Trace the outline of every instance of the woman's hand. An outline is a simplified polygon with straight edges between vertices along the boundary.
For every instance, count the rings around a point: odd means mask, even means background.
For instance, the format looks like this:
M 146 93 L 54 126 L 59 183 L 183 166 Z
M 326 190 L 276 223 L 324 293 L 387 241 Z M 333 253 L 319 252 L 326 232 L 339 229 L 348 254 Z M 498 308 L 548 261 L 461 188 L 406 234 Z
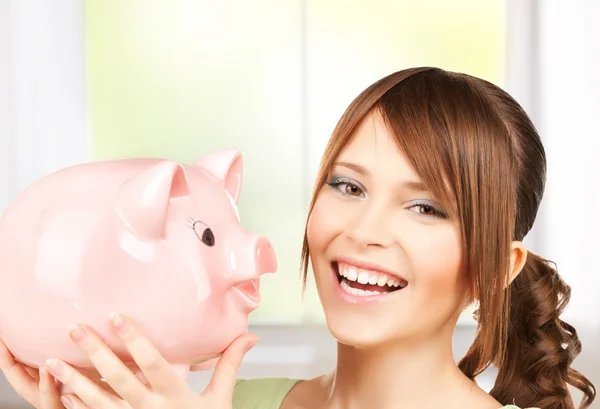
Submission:
M 70 388 L 74 393 L 60 397 L 67 409 L 122 409 L 127 408 L 142 409 L 192 409 L 230 409 L 232 405 L 232 397 L 238 369 L 246 352 L 252 348 L 258 339 L 253 334 L 245 334 L 234 341 L 220 358 L 209 384 L 201 394 L 196 394 L 132 323 L 126 317 L 116 316 L 111 320 L 116 331 L 150 385 L 145 385 L 134 373 L 125 366 L 91 329 L 80 325 L 70 332 L 71 337 L 88 356 L 102 377 L 119 396 L 104 390 L 64 362 L 59 360 L 49 360 L 47 364 L 49 371 L 61 382 Z
M 38 409 L 63 409 L 55 380 L 43 367 L 39 369 L 29 367 L 17 362 L 14 357 L 4 344 L 0 340 L 0 368 L 8 381 L 18 394 L 26 400 L 33 406 Z

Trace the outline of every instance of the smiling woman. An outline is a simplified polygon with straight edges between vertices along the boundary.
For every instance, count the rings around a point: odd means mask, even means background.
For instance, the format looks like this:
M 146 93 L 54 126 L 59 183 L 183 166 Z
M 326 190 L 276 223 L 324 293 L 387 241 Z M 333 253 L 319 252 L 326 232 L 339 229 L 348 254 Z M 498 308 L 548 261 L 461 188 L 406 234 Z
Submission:
M 523 240 L 532 227 L 545 189 L 546 155 L 540 138 L 528 115 L 508 93 L 481 78 L 429 67 L 397 71 L 373 83 L 357 96 L 341 117 L 323 154 L 306 225 L 302 259 L 305 281 L 311 264 L 329 330 L 338 341 L 338 365 L 332 374 L 298 383 L 281 407 L 320 407 L 319 399 L 385 408 L 392 400 L 400 406 L 441 407 L 445 399 L 462 408 L 498 408 L 499 404 L 554 409 L 574 409 L 568 386 L 576 387 L 585 394 L 580 408 L 589 408 L 595 396 L 594 384 L 570 366 L 582 350 L 576 329 L 559 318 L 570 298 L 570 289 L 551 263 L 527 250 Z M 476 340 L 457 367 L 452 356 L 452 338 L 459 316 L 467 305 L 478 300 Z M 355 279 L 378 281 L 381 273 L 404 281 L 397 291 L 368 293 L 354 284 Z M 491 365 L 498 367 L 498 377 L 489 395 L 471 381 Z M 423 397 L 428 390 L 436 390 L 436 397 Z M 315 396 L 327 390 L 321 398 L 304 399 L 300 396 Z M 360 395 L 358 385 L 373 392 Z
M 343 343 L 365 347 L 391 337 L 405 337 L 410 334 L 421 333 L 427 328 L 444 328 L 444 333 L 451 337 L 457 320 L 469 301 L 462 256 L 461 234 L 457 218 L 447 216 L 455 206 L 444 196 L 441 202 L 430 191 L 404 155 L 399 155 L 397 138 L 391 134 L 385 118 L 378 110 L 374 110 L 359 123 L 353 135 L 325 175 L 324 185 L 314 204 L 307 230 L 307 240 L 314 255 L 312 262 L 316 283 L 330 331 Z M 379 284 L 379 279 L 389 290 L 375 294 L 360 285 Z M 353 309 L 346 306 L 348 302 L 358 305 Z M 366 328 L 370 331 L 355 331 L 354 328 Z M 344 135 L 340 129 L 336 135 Z

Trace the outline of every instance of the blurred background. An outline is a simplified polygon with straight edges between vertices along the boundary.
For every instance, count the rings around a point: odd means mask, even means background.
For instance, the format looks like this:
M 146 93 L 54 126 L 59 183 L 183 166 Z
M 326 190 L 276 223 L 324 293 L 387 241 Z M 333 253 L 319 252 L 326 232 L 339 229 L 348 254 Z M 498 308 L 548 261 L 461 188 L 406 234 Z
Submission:
M 262 280 L 262 304 L 251 316 L 251 330 L 263 339 L 247 356 L 239 377 L 281 376 L 310 377 L 330 369 L 335 363 L 335 342 L 328 333 L 312 279 L 302 300 L 299 265 L 302 236 L 311 190 L 323 149 L 340 115 L 357 94 L 380 77 L 407 67 L 429 65 L 479 76 L 507 89 L 529 112 L 544 139 L 549 161 L 547 189 L 536 226 L 527 239 L 532 251 L 556 262 L 562 275 L 573 288 L 573 299 L 563 318 L 577 327 L 585 347 L 575 365 L 600 387 L 600 270 L 595 258 L 600 250 L 600 142 L 597 119 L 600 111 L 600 3 L 594 0 L 485 0 L 424 1 L 394 0 L 345 1 L 323 0 L 227 0 L 219 2 L 191 0 L 0 0 L 0 212 L 31 182 L 55 170 L 84 161 L 141 156 L 161 157 L 188 162 L 222 147 L 236 147 L 243 152 L 245 171 L 239 208 L 243 226 L 269 236 L 279 257 L 279 272 Z M 462 319 L 455 335 L 456 358 L 461 358 L 473 339 L 475 325 L 468 310 Z M 27 407 L 0 374 L 0 408 Z M 192 373 L 189 382 L 200 390 L 211 373 Z M 492 369 L 479 380 L 488 390 L 494 382 Z

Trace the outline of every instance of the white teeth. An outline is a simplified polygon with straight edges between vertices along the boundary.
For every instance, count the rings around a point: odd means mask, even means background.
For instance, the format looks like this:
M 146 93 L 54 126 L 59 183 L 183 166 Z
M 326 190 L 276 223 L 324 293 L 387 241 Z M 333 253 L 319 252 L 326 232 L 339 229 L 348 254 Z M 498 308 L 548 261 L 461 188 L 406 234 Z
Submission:
M 358 276 L 357 270 L 354 268 L 350 267 L 346 269 L 345 269 L 344 273 L 346 273 L 343 275 L 351 281 L 356 281 Z
M 401 282 L 399 279 L 391 278 L 387 275 L 372 271 L 359 269 L 353 266 L 348 265 L 341 263 L 343 264 L 338 264 L 338 271 L 341 276 L 346 278 L 349 281 L 357 281 L 358 283 L 365 284 L 377 285 L 381 287 L 401 287 Z M 349 290 L 355 290 L 356 294 L 353 295 L 359 295 L 359 292 L 364 290 L 353 289 L 346 284 Z M 380 293 L 375 291 L 372 293 Z
M 369 296 L 378 295 L 383 294 L 381 293 L 383 292 L 358 289 L 350 287 L 350 286 L 346 280 L 345 279 L 341 281 L 341 288 L 347 293 L 356 296 Z
M 358 279 L 357 281 L 362 284 L 366 284 L 368 283 L 370 278 L 368 273 L 364 271 L 361 271 L 358 275 Z

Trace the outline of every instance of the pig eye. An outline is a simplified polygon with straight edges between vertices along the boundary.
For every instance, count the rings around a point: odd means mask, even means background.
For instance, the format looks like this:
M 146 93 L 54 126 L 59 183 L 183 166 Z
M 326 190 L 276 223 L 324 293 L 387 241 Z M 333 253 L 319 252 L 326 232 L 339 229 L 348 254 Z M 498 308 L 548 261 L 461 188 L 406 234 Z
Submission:
M 199 221 L 195 221 L 190 218 L 189 221 L 191 227 L 198 238 L 206 245 L 210 247 L 214 246 L 215 242 L 215 238 L 213 233 L 211 229 L 209 228 L 203 223 Z
M 211 229 L 210 228 L 206 228 L 203 233 L 201 239 L 203 243 L 210 247 L 212 247 L 213 246 L 215 242 L 214 235 Z

